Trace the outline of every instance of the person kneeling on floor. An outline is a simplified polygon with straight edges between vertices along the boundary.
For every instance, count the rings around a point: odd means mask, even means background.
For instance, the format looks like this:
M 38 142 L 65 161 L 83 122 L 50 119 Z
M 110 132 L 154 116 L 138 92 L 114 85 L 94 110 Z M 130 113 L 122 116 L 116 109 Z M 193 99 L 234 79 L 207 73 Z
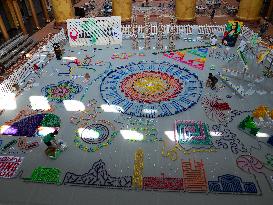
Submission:
M 214 89 L 217 87 L 215 87 L 218 81 L 218 80 L 214 75 L 213 77 L 212 73 L 209 73 L 208 79 L 206 83 L 206 86 L 212 88 L 210 89 Z
M 46 148 L 45 152 L 47 155 L 51 155 L 54 156 L 56 151 L 59 147 L 60 146 L 58 142 L 57 142 L 55 138 L 58 133 L 58 130 L 56 130 L 52 133 L 50 133 L 45 136 L 44 135 L 43 141 L 47 146 L 47 150 Z

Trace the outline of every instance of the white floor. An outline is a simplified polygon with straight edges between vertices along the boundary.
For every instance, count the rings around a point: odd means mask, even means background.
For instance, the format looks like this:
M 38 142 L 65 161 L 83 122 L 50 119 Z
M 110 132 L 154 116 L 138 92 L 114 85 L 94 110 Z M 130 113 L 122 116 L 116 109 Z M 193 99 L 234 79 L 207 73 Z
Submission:
M 24 182 L 21 178 L 9 179 L 0 178 L 0 204 L 59 204 L 114 204 L 118 205 L 125 204 L 214 204 L 270 204 L 273 200 L 273 182 L 271 178 L 273 170 L 263 168 L 262 173 L 249 174 L 239 169 L 236 164 L 236 159 L 242 155 L 250 154 L 266 164 L 266 154 L 273 154 L 273 147 L 266 143 L 268 137 L 256 137 L 246 134 L 238 129 L 238 124 L 251 112 L 246 112 L 234 117 L 230 122 L 221 124 L 222 137 L 212 136 L 213 145 L 217 148 L 217 152 L 207 153 L 192 153 L 188 155 L 178 152 L 178 159 L 174 161 L 162 155 L 163 141 L 149 142 L 134 142 L 124 139 L 120 133 L 114 138 L 112 144 L 95 152 L 85 152 L 76 147 L 74 141 L 74 134 L 78 127 L 70 123 L 70 118 L 78 112 L 68 112 L 61 103 L 53 103 L 56 109 L 55 114 L 61 117 L 62 123 L 58 137 L 67 144 L 68 148 L 57 160 L 51 160 L 44 153 L 46 147 L 42 142 L 39 147 L 24 154 L 13 154 L 13 156 L 24 156 L 24 162 L 18 171 L 23 170 L 22 177 L 29 177 L 34 169 L 39 166 L 57 168 L 61 170 L 61 182 L 68 171 L 81 175 L 88 172 L 93 163 L 101 159 L 105 164 L 109 175 L 117 177 L 133 175 L 134 155 L 138 148 L 142 148 L 144 152 L 144 169 L 143 176 L 160 176 L 162 172 L 169 177 L 182 177 L 181 160 L 186 161 L 190 160 L 203 161 L 208 181 L 216 181 L 218 176 L 227 174 L 234 175 L 242 178 L 243 182 L 254 182 L 258 190 L 257 194 L 250 195 L 238 194 L 228 194 L 173 192 L 113 189 L 62 185 L 54 185 L 39 183 Z M 265 79 L 259 87 L 251 86 L 257 90 L 266 90 L 267 94 L 262 95 L 255 93 L 241 99 L 228 87 L 222 88 L 218 91 L 212 91 L 204 86 L 209 72 L 217 74 L 226 63 L 222 58 L 218 59 L 208 56 L 204 71 L 193 68 L 165 57 L 161 54 L 153 55 L 154 50 L 144 51 L 145 57 L 134 56 L 126 60 L 111 59 L 112 53 L 133 52 L 129 41 L 124 41 L 122 47 L 114 46 L 93 52 L 93 48 L 72 48 L 67 44 L 65 48 L 65 53 L 63 57 L 77 57 L 80 61 L 87 55 L 94 56 L 93 61 L 101 60 L 105 62 L 105 66 L 94 66 L 96 71 L 89 71 L 93 83 L 87 91 L 82 101 L 86 107 L 89 100 L 96 99 L 98 107 L 106 103 L 100 95 L 100 86 L 102 78 L 95 79 L 107 70 L 111 61 L 112 69 L 121 65 L 126 65 L 132 62 L 138 62 L 142 60 L 151 61 L 166 61 L 187 68 L 190 72 L 195 73 L 203 83 L 203 91 L 200 100 L 191 108 L 178 114 L 155 119 L 155 123 L 158 133 L 157 137 L 166 141 L 167 147 L 171 148 L 175 144 L 164 132 L 174 130 L 174 120 L 200 120 L 208 125 L 211 132 L 213 125 L 219 124 L 208 119 L 201 105 L 201 98 L 210 93 L 218 96 L 230 104 L 232 110 L 249 111 L 260 105 L 267 105 L 273 110 L 272 79 Z M 16 98 L 17 108 L 11 111 L 7 111 L 0 116 L 0 126 L 7 121 L 13 119 L 22 108 L 29 105 L 29 96 L 41 96 L 41 89 L 48 84 L 55 84 L 62 80 L 69 80 L 70 76 L 58 76 L 58 72 L 67 72 L 67 65 L 60 65 L 68 61 L 58 61 L 54 59 L 45 67 L 40 79 L 36 77 L 36 85 L 29 90 L 24 91 L 22 95 Z M 130 130 L 130 124 L 123 120 L 123 124 L 114 122 L 115 119 L 122 119 L 121 113 L 106 112 L 98 108 L 101 113 L 97 115 L 97 120 L 101 119 L 111 121 L 115 126 L 117 131 L 126 127 Z M 258 67 L 252 59 L 248 59 L 251 72 L 262 76 L 262 67 Z M 84 93 L 87 84 L 82 82 L 82 77 L 73 81 L 82 86 L 83 90 L 72 99 L 80 101 Z M 176 43 L 176 49 L 192 47 L 194 43 L 180 41 Z M 0 136 L 4 144 L 19 137 Z M 266 133 L 270 137 L 273 133 L 272 129 L 262 128 L 259 132 Z M 76 70 L 77 74 L 85 74 L 87 70 Z M 18 150 L 15 145 L 9 152 Z M 210 70 L 211 65 L 215 65 L 215 70 Z M 225 148 L 219 145 L 219 140 L 223 143 Z M 239 66 L 239 61 L 232 66 Z M 223 86 L 220 80 L 218 87 Z M 32 141 L 37 140 L 32 138 L 27 140 Z M 232 48 L 229 53 L 235 52 Z M 226 98 L 228 94 L 232 98 Z M 248 86 L 244 85 L 247 91 Z M 210 53 L 212 48 L 208 48 Z

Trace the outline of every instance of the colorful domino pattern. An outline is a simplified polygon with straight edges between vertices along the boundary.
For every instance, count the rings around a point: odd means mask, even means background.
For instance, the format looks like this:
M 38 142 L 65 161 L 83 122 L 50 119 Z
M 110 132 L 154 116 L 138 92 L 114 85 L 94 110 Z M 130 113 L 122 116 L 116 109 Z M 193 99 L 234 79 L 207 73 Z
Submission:
M 193 68 L 195 68 L 199 70 L 204 70 L 205 65 L 207 58 L 206 58 L 208 54 L 208 48 L 200 48 L 194 49 L 194 48 L 192 49 L 185 50 L 179 51 L 174 51 L 176 52 L 171 51 L 169 52 L 163 53 L 163 56 L 174 60 L 181 63 L 185 64 Z M 193 57 L 193 56 L 197 56 L 198 57 Z
M 141 62 L 136 64 L 132 63 L 128 65 L 120 67 L 114 70 L 109 71 L 103 79 L 100 88 L 101 95 L 105 102 L 106 102 L 110 105 L 114 105 L 120 108 L 122 113 L 139 117 L 144 117 L 153 118 L 173 115 L 187 110 L 197 103 L 202 93 L 202 84 L 196 74 L 190 72 L 186 69 L 166 62 L 156 63 L 152 62 L 148 63 Z

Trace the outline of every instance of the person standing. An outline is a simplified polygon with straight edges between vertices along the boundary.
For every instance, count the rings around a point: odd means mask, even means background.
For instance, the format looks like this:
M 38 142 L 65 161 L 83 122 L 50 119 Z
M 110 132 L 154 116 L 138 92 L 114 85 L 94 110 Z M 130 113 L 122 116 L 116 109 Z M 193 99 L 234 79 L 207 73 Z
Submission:
M 57 60 L 61 60 L 62 58 L 62 50 L 59 43 L 54 43 L 53 46 L 54 50 Z
M 213 21 L 215 16 L 216 11 L 215 8 L 213 8 L 211 14 L 210 15 L 211 21 Z
M 262 37 L 267 31 L 269 26 L 268 22 L 264 22 L 260 27 L 260 29 L 259 36 Z

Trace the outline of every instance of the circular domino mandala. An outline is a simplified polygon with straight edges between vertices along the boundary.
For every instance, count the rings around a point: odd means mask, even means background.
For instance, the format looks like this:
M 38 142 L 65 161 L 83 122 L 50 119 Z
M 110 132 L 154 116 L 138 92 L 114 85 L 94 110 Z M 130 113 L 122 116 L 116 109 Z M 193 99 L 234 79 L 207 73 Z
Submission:
M 63 81 L 58 82 L 58 84 L 51 84 L 44 87 L 43 87 L 41 91 L 46 98 L 50 101 L 61 103 L 65 100 L 70 100 L 74 98 L 74 96 L 82 91 L 82 86 L 78 84 L 76 84 L 72 81 L 63 80 Z
M 109 135 L 109 131 L 108 127 L 102 124 L 93 124 L 86 126 L 82 131 L 80 135 L 80 136 L 82 140 L 83 141 L 89 144 L 98 144 L 103 142 L 107 139 Z
M 167 73 L 151 71 L 144 71 L 139 73 L 135 73 L 124 78 L 120 84 L 121 91 L 123 92 L 126 97 L 133 101 L 136 101 L 140 103 L 157 103 L 168 100 L 174 98 L 179 94 L 182 89 L 182 84 L 180 84 L 179 80 L 168 74 Z
M 80 125 L 79 129 L 75 131 L 76 133 L 74 141 L 77 147 L 78 147 L 82 150 L 88 152 L 95 152 L 102 148 L 107 146 L 112 143 L 112 141 L 117 134 L 117 130 L 116 132 L 114 125 L 110 122 L 105 120 L 99 120 L 89 124 L 84 124 Z
M 202 83 L 195 74 L 190 72 L 186 69 L 166 62 L 160 63 L 144 63 L 132 64 L 109 71 L 103 79 L 100 87 L 100 91 L 103 99 L 110 105 L 115 105 L 122 113 L 139 117 L 150 117 L 148 118 L 162 117 L 176 114 L 185 111 L 197 103 L 202 93 Z
M 228 103 L 223 101 L 221 98 L 213 95 L 209 96 L 204 96 L 201 101 L 201 104 L 208 118 L 213 121 L 221 123 L 227 121 L 229 117 L 229 112 L 230 114 L 231 109 Z

